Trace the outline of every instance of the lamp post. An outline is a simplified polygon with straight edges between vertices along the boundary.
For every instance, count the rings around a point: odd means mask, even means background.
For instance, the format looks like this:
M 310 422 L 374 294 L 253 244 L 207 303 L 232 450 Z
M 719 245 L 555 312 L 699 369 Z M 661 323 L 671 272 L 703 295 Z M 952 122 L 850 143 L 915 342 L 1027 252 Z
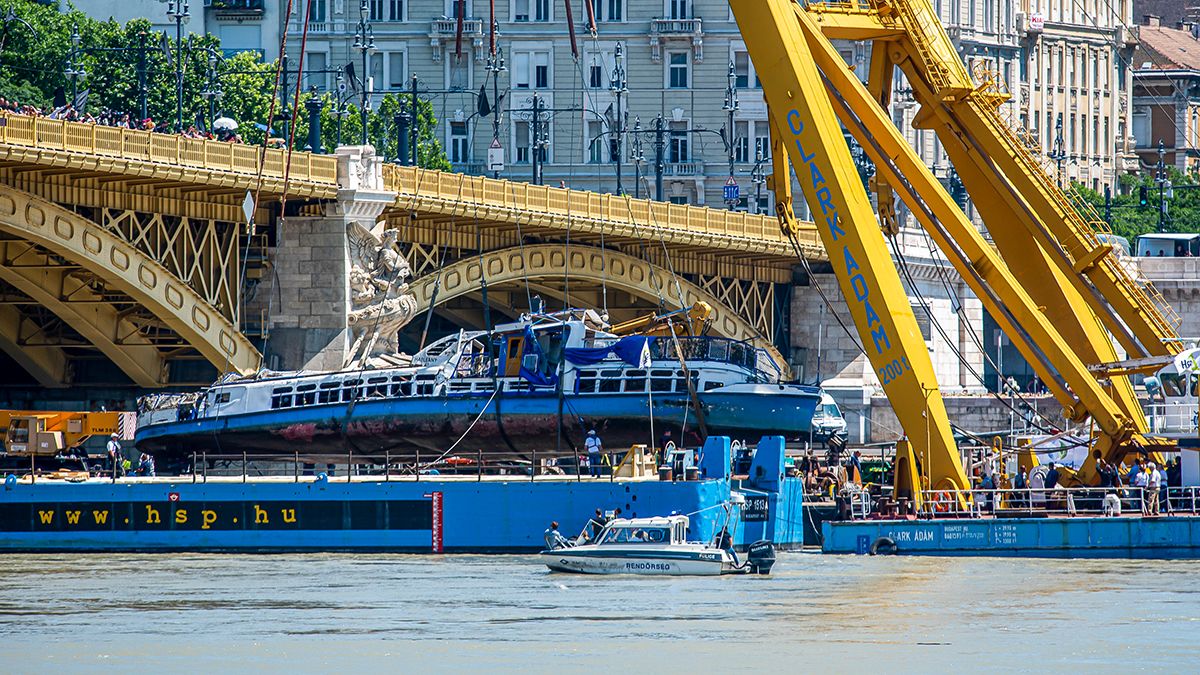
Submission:
M 309 118 L 309 125 L 307 149 L 315 154 L 324 154 L 321 138 L 321 121 L 320 114 L 323 107 L 323 100 L 318 94 L 318 87 L 314 84 L 309 87 L 309 98 L 305 103 Z
M 492 118 L 493 146 L 498 146 L 499 142 L 501 118 L 501 109 L 499 97 L 499 74 L 507 71 L 502 49 L 498 48 L 494 52 L 489 54 L 485 68 L 492 82 L 493 95 L 492 104 Z M 493 178 L 499 179 L 499 169 L 493 171 Z M 496 31 L 497 26 L 493 24 L 493 35 Z
M 1064 145 L 1062 130 L 1062 115 L 1059 114 L 1055 127 L 1056 136 L 1054 142 L 1054 150 L 1048 155 L 1049 159 L 1056 162 L 1057 168 L 1057 182 L 1060 189 L 1063 187 L 1063 165 L 1066 157 L 1063 145 Z
M 176 51 L 175 68 L 177 113 L 176 132 L 183 132 L 183 82 L 184 74 L 182 34 L 182 26 L 190 20 L 189 6 L 185 0 L 181 1 L 168 3 L 167 17 L 175 23 L 176 29 Z
M 369 74 L 369 58 L 376 50 L 372 29 L 367 23 L 370 11 L 367 0 L 362 0 L 360 6 L 360 18 L 358 22 L 352 48 L 360 51 L 362 61 L 360 111 L 362 128 L 361 137 L 361 143 L 365 146 L 368 142 L 368 128 L 371 81 Z
M 1166 219 L 1165 190 L 1167 183 L 1166 175 L 1165 154 L 1166 154 L 1164 141 L 1160 138 L 1157 149 L 1157 155 L 1158 159 L 1156 167 L 1155 182 L 1159 190 L 1158 209 L 1158 223 L 1157 228 L 1158 232 L 1166 232 Z
M 640 122 L 640 116 L 635 116 L 635 122 L 633 132 L 634 136 L 631 145 L 631 151 L 630 160 L 633 162 L 635 170 L 635 198 L 640 198 L 641 165 L 646 160 L 643 151 L 643 145 L 641 137 L 642 129 Z
M 761 213 L 761 203 L 762 189 L 766 182 L 766 178 L 764 165 L 767 160 L 760 148 L 756 153 L 756 161 L 751 173 L 751 181 L 755 188 L 755 202 L 754 213 Z
M 78 31 L 77 26 L 73 25 L 70 39 L 72 47 L 64 74 L 71 80 L 72 88 L 72 96 L 71 105 L 74 106 L 78 103 L 78 80 L 86 78 L 87 74 L 82 65 L 79 61 L 80 55 L 81 36 Z
M 623 44 L 619 42 L 615 44 L 614 55 L 614 68 L 611 75 L 609 90 L 615 94 L 616 104 L 616 117 L 614 134 L 615 150 L 613 154 L 616 164 L 616 195 L 623 195 L 622 168 L 623 136 L 625 132 L 625 122 L 622 107 L 623 96 L 628 93 L 626 73 L 623 61 Z
M 218 59 L 215 50 L 210 50 L 208 58 L 208 79 L 206 88 L 201 92 L 201 96 L 207 101 L 208 107 L 208 129 L 211 133 L 217 111 L 217 103 L 223 98 L 223 92 L 220 87 L 217 71 Z
M 397 152 L 395 163 L 399 165 L 405 165 L 409 164 L 408 128 L 409 123 L 408 116 L 402 109 L 397 109 L 393 118 L 393 122 L 396 130 Z
M 736 74 L 734 61 L 730 59 L 727 75 L 727 86 L 724 104 L 722 109 L 727 113 L 727 135 L 725 139 L 728 158 L 728 172 L 730 189 L 736 190 L 736 184 L 734 180 L 735 150 L 735 114 L 739 109 L 736 82 Z M 740 199 L 726 199 L 729 210 L 735 210 Z

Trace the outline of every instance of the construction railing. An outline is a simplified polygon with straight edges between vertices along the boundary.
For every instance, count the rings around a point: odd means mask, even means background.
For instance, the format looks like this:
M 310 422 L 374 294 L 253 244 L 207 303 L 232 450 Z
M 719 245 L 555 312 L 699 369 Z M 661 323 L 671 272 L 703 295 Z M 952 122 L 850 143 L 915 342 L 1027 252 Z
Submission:
M 975 489 L 959 492 L 944 490 L 922 491 L 922 503 L 917 515 L 933 518 L 961 518 L 965 517 L 1050 515 L 1059 516 L 1112 516 L 1148 513 L 1155 509 L 1154 495 L 1142 487 L 1059 487 L 1051 488 L 1039 487 L 1019 489 Z M 1166 494 L 1161 493 L 1157 509 L 1165 512 Z
M 7 113 L 0 116 L 0 145 L 21 146 L 41 150 L 58 150 L 70 153 L 192 168 L 255 177 L 259 172 L 259 158 L 263 157 L 262 172 L 265 177 L 283 178 L 288 154 L 279 148 L 269 148 L 264 152 L 260 146 L 184 137 L 177 135 Z M 298 184 L 310 183 L 338 187 L 336 157 L 303 152 L 292 152 L 289 180 Z
M 653 240 L 660 239 L 669 244 L 712 246 L 791 258 L 793 253 L 774 216 L 715 209 L 555 187 L 551 187 L 388 164 L 384 166 L 384 187 L 399 194 L 397 207 L 421 211 L 435 209 L 464 216 L 526 223 L 585 232 L 602 230 L 611 236 Z M 824 257 L 824 251 L 815 228 L 810 226 L 801 232 L 801 244 L 807 256 Z

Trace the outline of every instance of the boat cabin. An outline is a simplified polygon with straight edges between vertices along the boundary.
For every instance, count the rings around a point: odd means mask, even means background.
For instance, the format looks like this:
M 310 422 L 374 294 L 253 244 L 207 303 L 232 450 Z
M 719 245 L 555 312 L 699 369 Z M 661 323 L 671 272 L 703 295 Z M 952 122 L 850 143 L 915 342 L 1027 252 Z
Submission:
M 1137 241 L 1137 257 L 1200 257 L 1200 234 L 1190 233 L 1155 233 L 1138 236 Z
M 675 515 L 666 517 L 619 519 L 611 521 L 599 535 L 594 543 L 599 546 L 612 545 L 670 545 L 686 543 L 689 520 L 687 516 Z

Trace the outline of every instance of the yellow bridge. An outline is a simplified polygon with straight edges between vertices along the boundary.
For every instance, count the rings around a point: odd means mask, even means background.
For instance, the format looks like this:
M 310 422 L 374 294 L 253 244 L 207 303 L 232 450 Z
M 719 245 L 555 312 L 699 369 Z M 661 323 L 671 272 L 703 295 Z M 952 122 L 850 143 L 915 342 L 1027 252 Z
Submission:
M 274 231 L 281 218 L 310 214 L 337 199 L 346 182 L 338 157 L 280 150 L 7 114 L 0 123 L 0 348 L 46 387 L 88 381 L 149 387 L 210 382 L 213 370 L 249 372 L 261 367 L 260 340 L 270 332 L 270 284 Z M 395 195 L 381 215 L 396 230 L 415 277 L 412 287 L 420 303 L 458 323 L 478 322 L 481 273 L 488 278 L 491 310 L 510 317 L 525 308 L 524 293 L 532 291 L 562 303 L 608 308 L 614 322 L 650 308 L 674 308 L 702 299 L 717 307 L 717 333 L 769 343 L 782 327 L 776 285 L 791 283 L 796 256 L 775 218 L 391 165 L 383 166 L 383 187 Z M 824 257 L 816 231 L 805 229 L 799 238 L 803 254 L 813 261 Z M 248 235 L 242 208 L 248 192 L 259 194 L 254 233 Z

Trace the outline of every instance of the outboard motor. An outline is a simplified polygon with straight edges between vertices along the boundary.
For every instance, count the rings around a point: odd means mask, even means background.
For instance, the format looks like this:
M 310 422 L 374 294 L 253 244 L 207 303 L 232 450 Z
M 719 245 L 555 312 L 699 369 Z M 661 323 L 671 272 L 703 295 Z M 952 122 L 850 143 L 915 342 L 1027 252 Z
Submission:
M 769 574 L 776 561 L 776 553 L 773 544 L 767 540 L 759 540 L 749 546 L 747 552 L 747 564 L 752 572 L 765 575 Z

